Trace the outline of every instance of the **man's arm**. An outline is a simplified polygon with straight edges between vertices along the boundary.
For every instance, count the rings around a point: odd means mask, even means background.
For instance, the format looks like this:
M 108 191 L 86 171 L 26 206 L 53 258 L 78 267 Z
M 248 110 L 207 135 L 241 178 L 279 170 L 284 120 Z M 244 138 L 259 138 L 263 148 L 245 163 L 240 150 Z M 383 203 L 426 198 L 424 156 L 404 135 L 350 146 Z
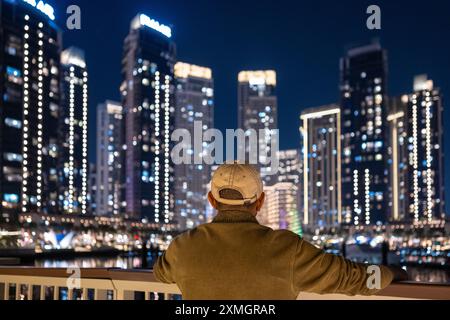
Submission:
M 368 272 L 369 265 L 355 263 L 342 257 L 327 253 L 317 248 L 304 240 L 299 239 L 293 263 L 293 290 L 296 292 L 310 292 L 322 294 L 333 293 L 337 293 L 351 295 L 371 295 L 376 293 L 387 286 L 392 282 L 394 275 L 388 267 L 380 266 L 380 271 L 379 288 L 374 288 L 368 283 L 368 279 L 372 272 Z
M 163 283 L 169 283 L 167 284 L 175 283 L 174 270 L 175 260 L 175 256 L 173 253 L 174 250 L 172 244 L 171 244 L 167 250 L 160 256 L 158 258 L 153 267 L 153 272 L 157 280 Z

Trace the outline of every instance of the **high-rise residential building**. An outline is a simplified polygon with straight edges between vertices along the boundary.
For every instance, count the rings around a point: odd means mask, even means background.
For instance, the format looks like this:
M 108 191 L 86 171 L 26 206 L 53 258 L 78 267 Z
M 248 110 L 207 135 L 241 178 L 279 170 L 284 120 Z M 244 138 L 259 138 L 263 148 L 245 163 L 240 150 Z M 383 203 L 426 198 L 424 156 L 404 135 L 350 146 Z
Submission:
M 408 100 L 408 95 L 389 98 L 389 109 L 387 118 L 389 131 L 388 144 L 389 166 L 389 201 L 388 214 L 390 222 L 408 221 L 407 209 L 409 200 L 408 191 L 409 188 L 408 183 L 409 158 L 408 143 L 408 128 L 406 116 L 406 111 Z
M 88 176 L 89 172 L 88 163 L 88 75 L 84 54 L 84 51 L 78 48 L 70 47 L 62 52 L 61 57 L 62 83 L 62 91 L 61 110 L 59 120 L 59 153 L 58 162 L 59 180 L 58 184 L 60 208 L 62 213 L 75 214 L 86 214 L 88 211 Z
M 0 221 L 9 222 L 15 221 L 20 212 L 58 213 L 57 173 L 58 145 L 58 121 L 60 114 L 60 59 L 61 41 L 60 32 L 54 21 L 53 8 L 41 1 L 39 7 L 30 1 L 14 1 L 0 0 L 0 95 L 1 99 L 0 128 Z
M 394 99 L 391 105 L 388 120 L 390 124 L 390 184 L 392 197 L 390 199 L 391 214 L 390 219 L 396 221 L 414 222 L 440 220 L 445 218 L 443 130 L 443 110 L 442 97 L 439 89 L 435 87 L 433 81 L 428 79 L 426 75 L 420 75 L 414 79 L 414 93 Z
M 121 205 L 122 193 L 121 172 L 122 168 L 123 127 L 123 109 L 121 104 L 117 102 L 107 100 L 107 101 L 97 106 L 97 128 L 96 173 L 96 194 L 95 198 L 97 215 L 118 215 L 122 209 Z
M 342 206 L 345 223 L 356 225 L 369 225 L 387 222 L 388 192 L 387 134 L 387 54 L 378 43 L 365 46 L 351 49 L 341 61 L 341 102 L 342 114 L 341 118 L 342 128 Z
M 341 186 L 342 171 L 341 150 L 341 112 L 339 106 L 335 104 L 331 104 L 323 106 L 304 110 L 301 115 L 301 132 L 303 144 L 303 177 L 302 181 L 303 193 L 302 205 L 303 211 L 303 225 L 308 228 L 329 228 L 339 226 L 342 221 Z
M 303 198 L 303 189 L 301 185 L 302 177 L 302 168 L 301 153 L 299 149 L 289 149 L 287 150 L 281 150 L 277 152 L 278 162 L 278 174 L 272 179 L 276 180 L 276 183 L 292 183 L 296 188 L 296 200 L 298 219 L 300 221 L 300 217 L 303 206 L 302 204 Z
M 281 150 L 277 152 L 278 162 L 279 160 L 279 166 L 278 173 L 276 177 L 278 182 L 290 182 L 297 186 L 299 186 L 301 182 L 301 159 L 300 150 L 296 149 L 291 149 L 287 150 Z
M 202 135 L 203 131 L 214 128 L 214 89 L 211 69 L 181 62 L 176 62 L 174 71 L 177 83 L 176 96 L 175 129 L 182 129 L 187 130 L 192 138 L 199 132 L 195 132 L 195 124 Z M 194 157 L 192 156 L 189 164 L 185 163 L 175 165 L 174 169 L 175 183 L 175 219 L 181 230 L 190 229 L 198 225 L 206 222 L 208 201 L 207 202 L 208 185 L 211 179 L 211 166 L 202 161 L 195 164 Z M 190 146 L 189 153 L 193 155 L 194 150 L 200 153 L 199 159 L 201 159 L 205 146 L 201 144 L 199 150 L 195 150 L 195 143 Z
M 289 182 L 281 182 L 270 186 L 266 186 L 264 189 L 266 199 L 260 212 L 257 216 L 258 222 L 275 230 L 284 229 L 300 234 L 301 232 L 301 226 L 298 215 L 297 200 L 297 186 Z
M 149 222 L 162 223 L 169 223 L 173 217 L 173 168 L 170 155 L 171 147 L 171 133 L 173 129 L 174 107 L 174 79 L 173 70 L 175 62 L 175 45 L 171 38 L 171 28 L 143 14 L 139 14 L 132 21 L 129 33 L 125 40 L 122 67 L 123 80 L 121 88 L 125 127 L 125 146 L 124 187 L 126 210 L 128 216 L 136 218 L 146 218 Z
M 277 80 L 275 71 L 271 70 L 266 70 L 262 71 L 243 71 L 238 74 L 238 128 L 245 131 L 250 130 L 255 130 L 258 135 L 258 141 L 259 145 L 263 145 L 270 146 L 270 142 L 273 131 L 278 129 L 278 122 L 277 118 L 278 110 L 278 105 L 276 91 Z M 270 169 L 263 164 L 266 160 L 266 154 L 260 152 L 258 156 L 258 161 L 262 179 L 267 186 L 276 182 L 276 175 L 269 175 Z M 268 148 L 267 154 L 273 151 Z M 260 135 L 260 130 L 265 133 Z

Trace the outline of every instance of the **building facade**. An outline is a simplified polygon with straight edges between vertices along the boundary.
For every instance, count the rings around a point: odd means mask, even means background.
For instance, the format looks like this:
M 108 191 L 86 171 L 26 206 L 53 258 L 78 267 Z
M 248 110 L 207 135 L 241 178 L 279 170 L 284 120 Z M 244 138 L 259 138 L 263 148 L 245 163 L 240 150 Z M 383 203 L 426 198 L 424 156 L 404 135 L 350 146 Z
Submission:
M 83 50 L 72 47 L 63 51 L 61 55 L 62 85 L 62 90 L 61 111 L 59 119 L 59 148 L 58 167 L 59 181 L 58 185 L 59 193 L 59 198 L 61 213 L 76 214 L 86 214 L 89 208 L 88 199 L 88 178 L 89 172 L 88 159 L 88 73 Z
M 303 210 L 303 224 L 305 228 L 315 229 L 318 228 L 331 228 L 339 226 L 342 221 L 341 187 L 342 181 L 341 138 L 341 112 L 339 106 L 334 104 L 319 107 L 307 109 L 301 114 L 302 125 L 300 130 L 301 132 L 303 144 L 302 154 L 303 158 L 303 178 L 302 180 L 303 192 L 302 206 Z
M 60 31 L 53 21 L 55 19 L 52 6 L 42 3 L 39 7 L 24 1 L 11 1 L 1 0 L 0 5 L 0 64 L 1 68 L 0 87 L 1 106 L 0 113 L 0 222 L 15 222 L 19 213 L 41 212 L 53 214 L 58 212 L 58 184 L 57 161 L 59 152 L 58 143 L 58 120 L 60 116 L 60 62 L 61 40 Z
M 356 225 L 370 225 L 387 222 L 388 192 L 387 133 L 387 54 L 378 43 L 365 46 L 351 49 L 341 61 L 341 70 L 342 146 L 342 206 L 345 223 Z
M 391 141 L 390 178 L 390 185 L 392 192 L 391 205 L 391 220 L 409 222 L 429 222 L 445 219 L 444 167 L 443 114 L 442 96 L 439 89 L 434 87 L 433 81 L 428 79 L 425 74 L 415 77 L 413 93 L 392 100 L 389 117 Z
M 169 223 L 173 217 L 173 168 L 170 155 L 171 133 L 173 129 L 174 111 L 174 77 L 173 70 L 175 62 L 175 45 L 171 39 L 171 29 L 144 14 L 139 14 L 131 23 L 130 31 L 125 40 L 122 67 L 123 81 L 121 87 L 122 103 L 124 110 L 125 152 L 123 181 L 124 187 L 124 200 L 126 215 L 135 218 L 145 218 L 152 222 L 159 223 Z
M 288 150 L 281 150 L 277 152 L 277 155 L 279 163 L 279 168 L 277 176 L 277 182 L 290 182 L 297 186 L 299 186 L 301 182 L 301 159 L 300 150 L 296 149 L 290 149 Z
M 282 229 L 289 230 L 298 234 L 301 234 L 301 223 L 298 216 L 297 199 L 297 186 L 289 182 L 281 182 L 264 188 L 265 196 L 265 201 L 261 210 L 256 217 L 261 224 L 276 230 Z
M 301 221 L 301 214 L 303 206 L 303 194 L 302 181 L 303 175 L 302 166 L 301 151 L 298 149 L 290 149 L 286 150 L 281 150 L 277 152 L 278 162 L 278 172 L 275 178 L 277 183 L 292 183 L 296 188 L 296 198 L 297 218 L 300 223 Z
M 177 83 L 176 96 L 175 129 L 180 130 L 187 130 L 192 139 L 197 133 L 195 123 L 200 130 L 200 135 L 204 131 L 214 128 L 214 87 L 211 69 L 181 62 L 177 62 L 175 66 L 175 75 Z M 190 164 L 184 163 L 174 165 L 175 179 L 175 219 L 179 226 L 180 230 L 190 229 L 198 225 L 206 222 L 209 207 L 207 197 L 208 190 L 211 179 L 211 166 L 202 161 L 196 164 L 192 156 Z M 193 156 L 195 147 L 195 142 L 190 145 L 189 152 Z M 200 145 L 200 160 L 205 145 Z
M 109 100 L 97 106 L 97 141 L 95 174 L 96 178 L 96 182 L 95 211 L 96 215 L 104 215 L 111 216 L 120 214 L 122 210 L 121 197 L 123 193 L 121 181 L 123 141 L 123 109 L 120 103 Z
M 253 129 L 258 136 L 258 145 L 270 146 L 271 137 L 274 130 L 278 130 L 278 104 L 276 92 L 276 87 L 277 81 L 276 76 L 276 72 L 272 70 L 265 70 L 261 71 L 243 71 L 238 74 L 238 128 L 245 131 Z M 259 149 L 258 162 L 262 178 L 265 184 L 269 185 L 276 182 L 276 175 L 269 175 L 270 169 L 265 166 L 267 159 L 267 155 Z M 269 147 L 266 153 L 272 152 Z

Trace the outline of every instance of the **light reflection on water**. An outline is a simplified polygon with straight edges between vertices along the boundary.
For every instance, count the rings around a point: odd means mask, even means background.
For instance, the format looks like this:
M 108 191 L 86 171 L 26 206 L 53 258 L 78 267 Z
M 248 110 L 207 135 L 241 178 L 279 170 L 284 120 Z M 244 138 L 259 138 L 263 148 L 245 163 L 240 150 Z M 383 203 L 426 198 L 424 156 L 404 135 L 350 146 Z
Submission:
M 138 269 L 142 267 L 142 262 L 141 257 L 133 256 L 119 256 L 115 257 L 83 257 L 71 259 L 55 259 L 35 260 L 35 267 L 52 268 L 66 268 L 70 267 L 89 268 L 110 268 L 133 269 Z M 149 257 L 148 261 L 148 265 L 151 266 L 153 265 L 153 259 Z
M 110 268 L 133 269 L 137 269 L 142 267 L 141 257 L 137 256 L 120 256 L 116 257 L 95 257 L 89 258 L 87 257 L 71 259 L 57 259 L 35 260 L 35 267 L 56 268 L 66 268 L 70 267 L 91 268 Z M 439 283 L 450 284 L 450 270 L 416 267 L 407 267 L 408 275 L 409 273 L 411 281 L 430 283 Z M 148 261 L 148 266 L 150 269 L 156 258 L 149 256 Z
M 450 270 L 428 268 L 414 267 L 407 267 L 407 271 L 410 277 L 411 281 L 421 282 L 428 283 L 433 283 L 450 284 Z

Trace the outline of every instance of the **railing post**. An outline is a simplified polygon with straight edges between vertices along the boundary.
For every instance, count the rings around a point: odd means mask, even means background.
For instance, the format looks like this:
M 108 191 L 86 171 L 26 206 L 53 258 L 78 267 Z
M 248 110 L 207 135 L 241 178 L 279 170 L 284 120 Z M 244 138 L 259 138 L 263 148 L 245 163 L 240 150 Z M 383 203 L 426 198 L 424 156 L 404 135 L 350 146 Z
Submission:
M 107 296 L 107 290 L 105 290 L 95 289 L 94 300 L 106 300 Z
M 3 299 L 5 300 L 9 300 L 9 283 L 6 283 L 5 281 L 4 286 L 4 295 Z
M 45 286 L 43 285 L 40 286 L 40 290 L 39 299 L 41 300 L 45 300 L 46 298 L 46 297 L 45 293 L 46 295 Z
M 126 290 L 122 290 L 123 294 L 122 296 L 122 300 L 130 301 L 135 300 L 135 291 Z
M 117 300 L 124 300 L 124 290 L 122 289 L 117 289 L 119 290 L 115 290 L 114 295 L 114 299 Z
M 17 283 L 16 282 L 16 286 L 15 299 L 16 301 L 20 300 L 21 286 L 21 284 Z
M 33 286 L 32 284 L 28 284 L 27 296 L 27 300 L 33 300 Z
M 73 300 L 73 294 L 74 290 L 72 288 L 68 288 L 67 294 L 68 296 L 68 300 Z
M 82 300 L 88 300 L 88 288 L 82 288 Z

